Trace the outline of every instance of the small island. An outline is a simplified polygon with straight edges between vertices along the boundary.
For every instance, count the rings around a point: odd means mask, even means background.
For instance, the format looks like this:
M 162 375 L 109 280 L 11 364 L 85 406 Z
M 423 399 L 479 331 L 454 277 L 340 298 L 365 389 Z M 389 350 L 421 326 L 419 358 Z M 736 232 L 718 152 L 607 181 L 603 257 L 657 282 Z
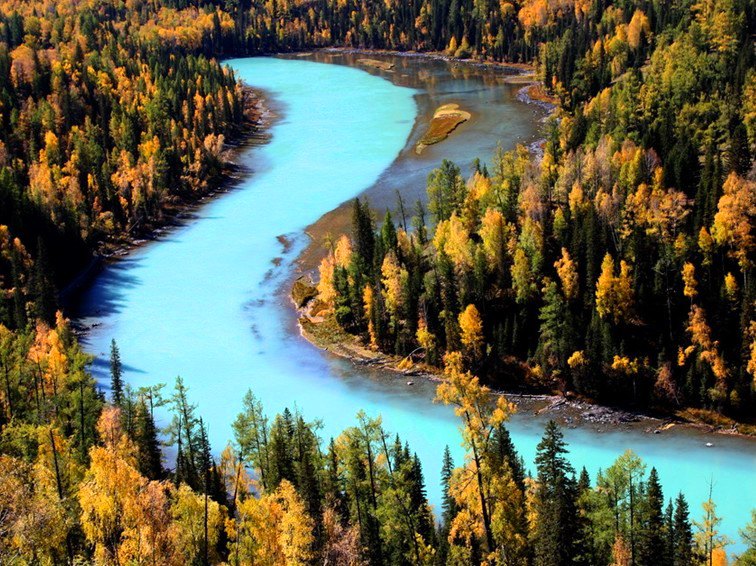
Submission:
M 366 58 L 358 59 L 357 61 L 362 65 L 374 68 L 385 71 L 390 71 L 394 68 L 394 63 L 387 61 Z
M 460 109 L 458 104 L 446 104 L 439 107 L 435 112 L 428 129 L 416 146 L 415 152 L 420 155 L 427 146 L 438 143 L 444 140 L 461 124 L 469 120 L 472 115 L 468 112 Z

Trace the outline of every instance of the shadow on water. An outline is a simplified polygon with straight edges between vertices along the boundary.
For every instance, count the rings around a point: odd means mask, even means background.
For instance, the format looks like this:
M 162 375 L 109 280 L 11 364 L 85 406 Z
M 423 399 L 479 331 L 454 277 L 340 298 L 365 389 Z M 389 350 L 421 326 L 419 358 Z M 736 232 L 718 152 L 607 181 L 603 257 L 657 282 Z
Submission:
M 108 358 L 109 354 L 108 352 L 100 352 L 90 365 L 90 368 L 93 374 L 97 377 L 108 377 L 110 374 L 110 363 Z M 132 373 L 146 374 L 146 371 L 129 364 L 122 362 L 122 368 L 125 372 Z
M 77 313 L 77 317 L 85 326 L 92 319 L 105 318 L 119 313 L 128 306 L 124 298 L 125 291 L 138 287 L 141 283 L 140 278 L 134 274 L 134 270 L 140 265 L 142 259 L 128 256 L 118 260 L 117 262 L 105 265 L 98 276 L 91 282 L 83 288 L 79 296 L 73 301 L 72 310 Z

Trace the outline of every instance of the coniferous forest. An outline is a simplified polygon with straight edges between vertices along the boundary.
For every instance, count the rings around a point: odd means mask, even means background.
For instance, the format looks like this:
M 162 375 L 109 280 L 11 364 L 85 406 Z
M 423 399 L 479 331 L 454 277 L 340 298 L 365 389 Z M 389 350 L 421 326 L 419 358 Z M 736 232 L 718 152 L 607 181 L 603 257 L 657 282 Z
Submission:
M 361 0 L 270 1 L 234 0 L 0 0 L 0 564 L 522 565 L 707 566 L 729 564 L 714 495 L 702 503 L 664 489 L 653 465 L 629 451 L 593 477 L 571 456 L 559 425 L 547 424 L 533 465 L 520 457 L 505 426 L 515 407 L 490 389 L 572 393 L 591 401 L 718 422 L 721 418 L 752 425 L 756 399 L 755 231 L 756 201 L 756 73 L 753 43 L 756 7 L 750 0 Z M 208 427 L 183 381 L 133 390 L 124 379 L 124 364 L 115 340 L 110 350 L 110 393 L 106 396 L 89 371 L 92 358 L 83 351 L 59 301 L 59 291 L 85 267 L 99 248 L 131 234 L 218 187 L 225 174 L 224 148 L 248 135 L 249 92 L 221 58 L 306 50 L 320 47 L 413 50 L 484 62 L 532 65 L 557 107 L 547 123 L 541 155 L 522 147 L 485 158 L 466 179 L 459 164 L 444 161 L 427 179 L 427 201 L 401 222 L 376 216 L 366 201 L 354 201 L 352 233 L 336 238 L 321 266 L 316 309 L 372 348 L 439 371 L 437 402 L 454 407 L 467 455 L 461 462 L 444 453 L 443 506 L 430 508 L 421 460 L 401 437 L 355 407 L 355 425 L 328 439 L 294 408 L 272 417 L 250 391 L 225 392 L 244 401 L 227 446 L 210 446 Z M 735 563 L 756 565 L 756 515 L 741 533 L 746 548 Z M 155 411 L 172 416 L 160 423 Z

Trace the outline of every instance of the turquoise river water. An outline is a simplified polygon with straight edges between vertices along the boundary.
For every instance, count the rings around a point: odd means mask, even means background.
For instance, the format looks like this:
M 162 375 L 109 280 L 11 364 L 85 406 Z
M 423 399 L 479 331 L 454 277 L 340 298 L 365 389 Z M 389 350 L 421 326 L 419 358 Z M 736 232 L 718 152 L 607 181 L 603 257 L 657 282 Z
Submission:
M 283 287 L 290 279 L 294 261 L 307 242 L 302 230 L 323 214 L 375 184 L 395 162 L 411 136 L 424 92 L 347 65 L 327 64 L 300 59 L 255 58 L 230 61 L 243 81 L 267 91 L 280 109 L 281 118 L 274 123 L 268 144 L 248 149 L 242 157 L 253 173 L 233 190 L 199 208 L 193 220 L 105 268 L 84 293 L 78 307 L 78 323 L 90 328 L 84 339 L 85 348 L 97 357 L 92 371 L 107 385 L 107 354 L 111 337 L 119 343 L 128 381 L 133 387 L 171 381 L 181 374 L 210 429 L 212 445 L 219 451 L 231 436 L 230 424 L 241 407 L 241 395 L 251 387 L 271 415 L 295 404 L 308 419 L 322 418 L 324 439 L 353 424 L 358 409 L 381 416 L 387 430 L 399 433 L 422 458 L 430 500 L 437 507 L 440 500 L 439 473 L 444 445 L 451 445 L 458 463 L 463 455 L 452 409 L 432 403 L 434 385 L 420 382 L 409 388 L 404 379 L 360 367 L 316 349 L 299 336 Z M 697 519 L 711 479 L 720 514 L 724 516 L 723 531 L 739 542 L 737 530 L 747 522 L 756 500 L 756 444 L 748 440 L 675 429 L 656 436 L 632 429 L 597 433 L 593 426 L 565 430 L 573 459 L 588 468 L 593 476 L 629 447 L 658 469 L 667 497 L 684 490 Z M 542 431 L 544 418 L 523 414 L 514 417 L 510 427 L 515 444 L 530 466 Z M 498 101 L 484 101 L 488 112 L 497 103 L 505 113 L 535 122 L 532 109 L 515 100 L 510 85 L 502 85 Z M 506 148 L 534 133 L 521 125 L 503 141 Z M 447 78 L 447 87 L 461 91 L 475 78 Z M 466 146 L 454 145 L 453 138 L 444 143 L 459 156 Z M 405 161 L 400 168 L 417 171 L 426 166 Z M 490 151 L 490 147 L 470 147 L 470 152 Z M 282 245 L 281 235 L 286 236 L 291 245 Z

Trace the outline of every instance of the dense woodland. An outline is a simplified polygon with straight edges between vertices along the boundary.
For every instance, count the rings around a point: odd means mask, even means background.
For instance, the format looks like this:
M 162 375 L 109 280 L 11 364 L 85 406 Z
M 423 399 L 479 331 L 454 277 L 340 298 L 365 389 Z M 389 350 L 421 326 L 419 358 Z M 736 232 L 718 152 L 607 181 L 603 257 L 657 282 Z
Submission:
M 550 565 L 678 566 L 727 564 L 726 544 L 713 498 L 690 508 L 683 494 L 664 494 L 656 472 L 629 450 L 594 478 L 573 468 L 561 431 L 554 422 L 547 424 L 532 471 L 518 455 L 505 425 L 514 408 L 504 397 L 495 396 L 463 367 L 461 354 L 450 355 L 436 401 L 455 407 L 467 456 L 455 466 L 447 447 L 442 471 L 443 507 L 433 511 L 427 501 L 421 463 L 408 445 L 384 429 L 380 420 L 358 413 L 353 426 L 325 444 L 319 434 L 320 425 L 288 410 L 269 419 L 251 391 L 243 399 L 243 409 L 233 424 L 233 439 L 216 459 L 207 440 L 207 428 L 180 377 L 170 392 L 162 385 L 133 391 L 123 383 L 123 366 L 115 341 L 111 348 L 111 398 L 106 402 L 85 370 L 88 359 L 76 344 L 66 320 L 59 316 L 54 328 L 41 324 L 27 334 L 0 333 L 5 400 L 0 448 L 0 556 L 4 564 L 115 564 L 418 565 Z M 171 416 L 163 435 L 175 456 L 169 471 L 164 464 L 154 411 Z M 754 522 L 742 531 L 748 549 L 736 563 L 751 566 L 756 558 Z
M 622 396 L 637 405 L 694 406 L 743 417 L 753 409 L 753 219 L 756 202 L 752 156 L 756 147 L 756 81 L 752 57 L 753 4 L 745 0 L 645 1 L 580 0 L 360 2 L 350 0 L 305 2 L 85 0 L 0 0 L 0 561 L 4 564 L 297 564 L 718 565 L 727 563 L 714 500 L 687 503 L 683 495 L 663 493 L 655 471 L 629 452 L 593 479 L 571 467 L 559 428 L 548 425 L 533 470 L 519 458 L 504 425 L 513 408 L 502 398 L 492 397 L 481 381 L 495 386 L 561 388 L 611 402 Z M 324 443 L 317 424 L 289 411 L 270 419 L 250 392 L 234 427 L 234 439 L 217 458 L 208 443 L 207 429 L 182 382 L 135 391 L 124 384 L 117 345 L 111 349 L 112 398 L 106 400 L 86 368 L 90 362 L 58 308 L 57 291 L 82 267 L 99 244 L 160 218 L 166 206 L 201 194 L 220 182 L 224 141 L 243 135 L 244 90 L 219 56 L 295 50 L 327 45 L 444 51 L 454 56 L 537 64 L 545 85 L 562 103 L 557 119 L 550 123 L 542 160 L 525 152 L 501 153 L 467 180 L 448 162 L 429 178 L 429 209 L 395 225 L 389 216 L 379 229 L 366 203 L 355 205 L 355 234 L 337 241 L 322 268 L 320 300 L 343 326 L 376 347 L 445 368 L 437 400 L 455 406 L 468 456 L 458 464 L 445 457 L 443 509 L 429 509 L 421 464 L 407 445 L 363 413 L 339 437 Z M 756 525 L 742 532 L 748 550 L 737 563 L 756 564 Z M 165 431 L 157 427 L 155 411 L 172 416 Z
M 522 387 L 575 392 L 606 403 L 676 410 L 692 406 L 687 415 L 702 417 L 709 411 L 745 419 L 753 418 L 756 368 L 756 326 L 753 273 L 755 255 L 756 177 L 753 158 L 756 139 L 756 74 L 753 67 L 753 10 L 732 2 L 707 2 L 656 13 L 665 26 L 658 33 L 638 8 L 627 25 L 614 7 L 587 21 L 605 24 L 583 31 L 586 48 L 574 62 L 574 41 L 546 43 L 541 67 L 563 107 L 548 124 L 542 157 L 522 149 L 494 154 L 490 168 L 477 164 L 471 178 L 464 180 L 459 167 L 446 161 L 428 177 L 428 207 L 419 204 L 412 219 L 404 206 L 396 224 L 389 213 L 377 227 L 366 203 L 355 202 L 352 237 L 335 238 L 320 268 L 318 311 L 332 312 L 343 329 L 361 336 L 370 347 L 439 367 L 449 352 L 462 352 L 465 365 L 494 387 L 509 390 Z M 627 52 L 621 62 L 605 59 L 605 50 L 625 36 Z M 641 20 L 640 40 L 632 28 Z

